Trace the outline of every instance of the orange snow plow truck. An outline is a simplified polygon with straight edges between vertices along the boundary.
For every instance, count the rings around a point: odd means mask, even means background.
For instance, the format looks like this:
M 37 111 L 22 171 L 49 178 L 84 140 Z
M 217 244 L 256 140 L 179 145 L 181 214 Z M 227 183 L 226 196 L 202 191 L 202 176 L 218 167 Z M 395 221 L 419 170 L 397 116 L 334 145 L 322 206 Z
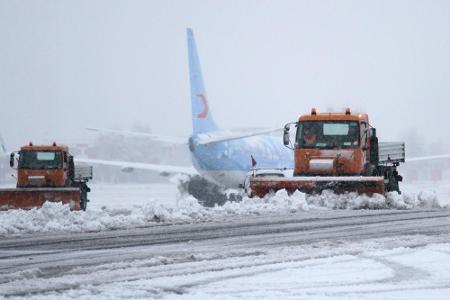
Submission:
M 311 114 L 301 115 L 296 122 L 285 124 L 283 140 L 284 145 L 294 150 L 294 168 L 292 177 L 278 176 L 265 176 L 262 170 L 255 170 L 249 173 L 247 192 L 253 196 L 263 197 L 269 193 L 284 189 L 291 193 L 297 190 L 307 193 L 319 193 L 324 190 L 331 190 L 337 193 L 354 192 L 370 195 L 376 193 L 382 194 L 392 191 L 400 192 L 398 183 L 403 180 L 396 170 L 400 163 L 405 161 L 405 144 L 401 142 L 391 142 L 379 143 L 376 134 L 376 129 L 371 126 L 367 114 L 352 114 L 349 108 L 342 113 L 318 113 L 313 108 Z M 291 143 L 290 128 L 294 124 L 296 128 L 295 141 Z
M 92 166 L 75 166 L 74 159 L 70 153 L 68 147 L 63 145 L 35 145 L 31 144 L 21 147 L 20 151 L 11 153 L 10 160 L 10 166 L 15 169 L 15 163 L 18 162 L 17 171 L 17 184 L 16 188 L 6 189 L 0 189 L 0 210 L 17 209 L 30 209 L 40 207 L 47 201 L 54 202 L 58 202 L 70 205 L 71 210 L 86 210 L 88 200 L 87 194 L 90 190 L 87 184 L 88 180 L 92 179 Z

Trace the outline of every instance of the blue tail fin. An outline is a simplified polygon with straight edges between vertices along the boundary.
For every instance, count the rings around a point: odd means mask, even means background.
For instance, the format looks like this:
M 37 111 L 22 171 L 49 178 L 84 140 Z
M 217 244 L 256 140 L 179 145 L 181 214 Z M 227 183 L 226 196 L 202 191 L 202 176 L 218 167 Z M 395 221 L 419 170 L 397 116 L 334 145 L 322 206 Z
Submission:
M 204 86 L 202 74 L 193 33 L 192 29 L 187 28 L 188 55 L 189 59 L 190 82 L 191 92 L 192 115 L 193 129 L 193 134 L 204 133 L 218 130 L 218 127 L 214 121 L 208 104 L 205 87 Z

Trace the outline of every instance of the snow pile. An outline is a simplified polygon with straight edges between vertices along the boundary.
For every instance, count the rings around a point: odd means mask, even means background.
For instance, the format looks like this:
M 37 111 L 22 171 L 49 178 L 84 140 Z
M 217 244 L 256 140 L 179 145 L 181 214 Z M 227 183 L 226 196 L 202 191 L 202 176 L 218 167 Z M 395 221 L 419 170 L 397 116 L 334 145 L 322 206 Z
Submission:
M 105 207 L 96 210 L 78 211 L 70 211 L 69 206 L 58 203 L 47 202 L 40 209 L 24 210 L 13 210 L 0 212 L 0 235 L 20 233 L 45 232 L 61 231 L 70 232 L 76 232 L 95 231 L 119 229 L 144 226 L 161 222 L 183 222 L 207 218 L 209 214 L 206 209 L 199 205 L 196 199 L 192 197 L 187 197 L 174 208 L 166 207 L 160 204 L 150 204 L 117 209 Z
M 351 193 L 338 195 L 326 190 L 321 195 L 306 195 L 298 191 L 290 195 L 283 189 L 274 194 L 261 198 L 249 198 L 244 196 L 240 202 L 227 202 L 222 206 L 207 208 L 203 206 L 192 196 L 180 196 L 173 208 L 154 200 L 142 205 L 135 205 L 128 208 L 115 208 L 105 206 L 99 209 L 89 209 L 85 212 L 70 211 L 69 206 L 58 203 L 45 203 L 42 208 L 27 211 L 21 210 L 0 211 L 0 235 L 22 233 L 63 231 L 68 232 L 78 232 L 120 229 L 155 225 L 161 222 L 172 223 L 203 221 L 234 215 L 257 215 L 267 213 L 289 213 L 314 209 L 397 209 L 436 208 L 440 207 L 436 194 L 428 192 L 422 192 L 417 195 L 407 194 L 388 193 L 386 197 L 379 195 L 368 196 Z
M 402 209 L 427 208 L 444 208 L 439 203 L 436 193 L 424 191 L 417 194 L 418 195 L 412 194 L 408 194 L 408 193 L 400 195 L 398 193 L 392 192 L 387 194 L 386 201 L 387 208 Z
M 259 214 L 270 212 L 288 212 L 305 211 L 310 210 L 304 193 L 297 191 L 294 194 L 290 195 L 284 190 L 280 190 L 275 194 L 263 199 L 256 197 L 255 198 L 243 197 L 242 201 L 238 202 L 227 202 L 221 207 L 216 206 L 213 210 L 217 213 L 221 212 L 229 215 L 232 214 L 240 215 Z
M 325 191 L 318 195 L 310 195 L 307 197 L 307 201 L 310 206 L 317 207 L 322 207 L 330 209 L 379 209 L 388 208 L 385 197 L 376 193 L 372 196 L 363 195 L 359 195 L 356 193 L 336 194 L 331 191 Z
M 364 195 L 360 195 L 356 193 L 336 194 L 331 191 L 325 191 L 318 195 L 310 195 L 306 197 L 306 200 L 310 206 L 317 207 L 323 207 L 331 209 L 403 209 L 426 208 L 441 208 L 435 193 L 431 192 L 422 192 L 417 195 L 413 194 L 399 194 L 395 192 L 387 193 L 386 197 L 379 194 L 375 194 L 371 196 Z
M 290 195 L 284 190 L 280 190 L 275 193 L 262 198 L 257 197 L 253 198 L 243 197 L 242 202 L 227 202 L 221 207 L 215 207 L 214 210 L 238 215 L 247 214 L 259 214 L 267 212 L 286 212 L 307 211 L 311 209 L 403 209 L 426 208 L 441 208 L 438 201 L 436 194 L 431 192 L 422 192 L 417 195 L 411 194 L 399 194 L 395 192 L 388 193 L 386 197 L 378 194 L 370 196 L 364 195 L 360 195 L 356 193 L 336 194 L 331 191 L 324 191 L 320 194 L 316 195 L 307 195 L 298 191 Z

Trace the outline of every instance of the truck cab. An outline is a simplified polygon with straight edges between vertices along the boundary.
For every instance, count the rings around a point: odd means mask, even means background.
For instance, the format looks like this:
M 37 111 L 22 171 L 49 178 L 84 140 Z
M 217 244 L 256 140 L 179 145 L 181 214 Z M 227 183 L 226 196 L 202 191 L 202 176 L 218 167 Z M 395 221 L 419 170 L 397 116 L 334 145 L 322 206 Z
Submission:
M 90 190 L 86 183 L 93 177 L 92 166 L 86 165 L 79 165 L 75 166 L 73 156 L 69 154 L 69 148 L 64 145 L 57 145 L 54 143 L 51 145 L 40 145 L 38 146 L 31 144 L 21 147 L 19 151 L 11 153 L 10 158 L 10 166 L 13 168 L 17 169 L 17 181 L 16 188 L 0 189 L 0 210 L 17 209 L 30 209 L 42 207 L 47 202 L 55 202 L 69 205 L 71 210 L 86 210 L 88 200 L 87 195 Z M 15 162 L 18 162 L 17 168 L 15 168 Z
M 341 113 L 323 113 L 319 114 L 313 108 L 311 114 L 301 115 L 296 122 L 286 124 L 284 128 L 283 144 L 294 151 L 294 166 L 293 177 L 289 178 L 271 176 L 267 177 L 258 177 L 254 175 L 249 178 L 249 195 L 255 195 L 261 197 L 279 190 L 284 189 L 289 193 L 293 193 L 298 190 L 307 193 L 319 193 L 325 190 L 331 190 L 336 193 L 345 193 L 354 192 L 371 195 L 395 191 L 400 193 L 399 183 L 403 179 L 398 173 L 396 168 L 400 163 L 405 161 L 405 144 L 401 142 L 389 142 L 379 143 L 375 128 L 369 126 L 368 114 L 354 114 L 348 109 Z M 297 128 L 294 143 L 291 143 L 290 128 L 294 123 Z
M 73 168 L 73 160 L 70 155 L 67 146 L 54 144 L 49 146 L 36 146 L 30 143 L 29 145 L 21 147 L 19 153 L 17 172 L 17 187 L 61 187 L 68 186 Z M 15 153 L 12 153 L 10 163 L 14 167 Z
M 297 129 L 294 143 L 295 161 L 294 176 L 316 176 L 320 175 L 339 176 L 366 175 L 373 175 L 376 163 L 371 161 L 375 159 L 371 153 L 371 149 L 376 147 L 377 141 L 375 135 L 375 130 L 370 130 L 369 120 L 367 114 L 352 114 L 348 108 L 344 113 L 317 113 L 314 108 L 310 114 L 300 116 L 296 125 Z

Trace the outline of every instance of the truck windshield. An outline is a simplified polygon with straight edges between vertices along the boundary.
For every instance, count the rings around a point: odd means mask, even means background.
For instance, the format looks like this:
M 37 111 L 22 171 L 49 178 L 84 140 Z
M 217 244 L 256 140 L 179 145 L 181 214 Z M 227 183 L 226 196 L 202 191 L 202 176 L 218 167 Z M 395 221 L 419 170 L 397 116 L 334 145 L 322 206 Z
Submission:
M 326 148 L 330 149 L 335 148 L 356 148 L 359 144 L 359 124 L 355 121 L 303 121 L 298 123 L 298 126 L 296 138 L 296 147 L 301 148 Z
M 30 151 L 20 151 L 19 161 L 18 168 L 29 169 L 57 169 L 62 168 L 62 155 L 61 151 Z

